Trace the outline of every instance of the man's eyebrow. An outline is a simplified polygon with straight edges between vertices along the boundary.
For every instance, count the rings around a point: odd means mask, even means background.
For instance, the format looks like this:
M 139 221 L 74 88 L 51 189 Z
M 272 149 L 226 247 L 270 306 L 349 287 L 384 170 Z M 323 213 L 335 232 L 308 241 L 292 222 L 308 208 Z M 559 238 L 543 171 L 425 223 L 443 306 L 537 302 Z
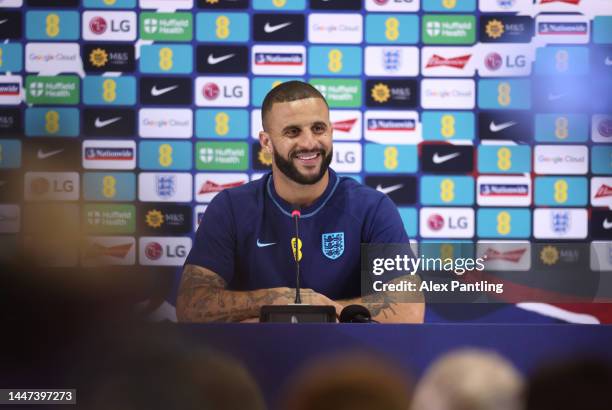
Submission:
M 294 128 L 301 129 L 301 127 L 299 125 L 295 124 L 289 124 L 283 128 L 281 132 L 285 133 L 284 132 Z

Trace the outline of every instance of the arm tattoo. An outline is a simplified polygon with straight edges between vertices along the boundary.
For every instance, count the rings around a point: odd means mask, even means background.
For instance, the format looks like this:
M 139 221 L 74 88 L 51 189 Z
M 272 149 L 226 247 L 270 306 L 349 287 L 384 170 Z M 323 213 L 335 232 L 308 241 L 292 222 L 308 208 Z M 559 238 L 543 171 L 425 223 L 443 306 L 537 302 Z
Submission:
M 214 273 L 192 265 L 187 265 L 184 270 L 183 277 L 179 291 L 179 295 L 183 302 L 181 308 L 182 315 L 192 322 L 225 321 L 239 321 L 259 316 L 259 310 L 262 305 L 274 304 L 278 301 L 284 303 L 291 295 L 291 290 L 282 288 L 267 289 L 252 291 L 232 291 L 226 289 L 227 284 L 221 277 Z

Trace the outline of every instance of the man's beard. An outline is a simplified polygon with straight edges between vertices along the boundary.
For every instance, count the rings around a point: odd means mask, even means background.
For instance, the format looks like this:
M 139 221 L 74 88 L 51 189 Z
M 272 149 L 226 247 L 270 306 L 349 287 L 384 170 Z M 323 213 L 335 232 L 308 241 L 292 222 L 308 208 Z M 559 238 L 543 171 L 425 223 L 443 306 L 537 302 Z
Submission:
M 300 152 L 289 153 L 289 160 L 286 159 L 280 156 L 276 150 L 274 150 L 274 154 L 275 163 L 278 168 L 283 174 L 296 183 L 304 185 L 312 185 L 320 181 L 325 174 L 332 160 L 333 152 L 333 147 L 326 156 L 325 150 L 321 149 L 310 152 L 318 152 L 322 158 L 320 169 L 318 174 L 311 176 L 306 176 L 300 173 L 292 161 Z

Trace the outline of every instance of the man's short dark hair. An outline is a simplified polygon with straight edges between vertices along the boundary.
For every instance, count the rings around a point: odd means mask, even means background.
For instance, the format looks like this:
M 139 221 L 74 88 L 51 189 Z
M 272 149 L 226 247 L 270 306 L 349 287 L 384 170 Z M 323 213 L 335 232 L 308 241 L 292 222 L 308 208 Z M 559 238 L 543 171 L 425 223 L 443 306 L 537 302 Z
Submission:
M 282 83 L 272 89 L 266 96 L 263 101 L 261 114 L 262 118 L 262 123 L 265 130 L 265 119 L 268 113 L 271 111 L 273 104 L 277 103 L 288 102 L 310 98 L 317 98 L 322 99 L 327 106 L 327 103 L 324 97 L 316 88 L 309 84 L 301 81 L 294 81 L 296 80 Z

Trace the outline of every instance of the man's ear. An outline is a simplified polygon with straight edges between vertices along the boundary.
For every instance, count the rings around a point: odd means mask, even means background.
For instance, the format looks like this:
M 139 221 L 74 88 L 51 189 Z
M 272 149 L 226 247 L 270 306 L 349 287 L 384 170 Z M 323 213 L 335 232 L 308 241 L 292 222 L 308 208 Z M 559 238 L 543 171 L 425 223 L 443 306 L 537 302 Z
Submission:
M 260 131 L 259 134 L 259 139 L 261 147 L 271 154 L 272 152 L 272 148 L 271 139 L 270 135 L 266 132 L 264 131 Z

